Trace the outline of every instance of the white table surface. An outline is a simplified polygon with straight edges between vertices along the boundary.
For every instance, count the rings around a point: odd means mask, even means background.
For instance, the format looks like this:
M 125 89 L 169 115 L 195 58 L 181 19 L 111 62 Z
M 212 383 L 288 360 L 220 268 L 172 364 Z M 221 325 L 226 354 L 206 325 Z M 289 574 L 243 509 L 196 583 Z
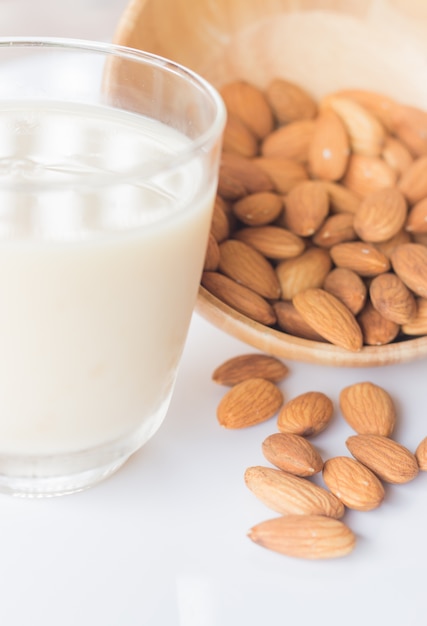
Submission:
M 194 315 L 170 412 L 158 434 L 115 475 L 91 490 L 62 498 L 29 501 L 0 495 L 0 623 L 5 626 L 270 626 L 274 624 L 346 626 L 385 624 L 392 626 L 426 626 L 425 600 L 427 543 L 427 472 L 406 485 L 387 486 L 385 503 L 374 512 L 346 512 L 345 520 L 357 535 L 357 547 L 351 555 L 339 560 L 314 562 L 291 559 L 256 546 L 245 535 L 250 526 L 276 515 L 255 499 L 245 486 L 242 477 L 247 466 L 265 463 L 260 450 L 264 437 L 276 431 L 275 420 L 242 431 L 227 431 L 218 426 L 215 410 L 225 390 L 211 382 L 211 373 L 224 359 L 253 350 Z M 290 374 L 281 386 L 287 399 L 308 390 L 322 390 L 337 404 L 340 389 L 356 381 L 370 380 L 390 390 L 400 415 L 395 437 L 412 450 L 427 433 L 427 360 L 375 369 L 341 369 L 289 362 Z M 55 0 L 0 0 L 0 35 L 30 35 L 69 36 L 109 40 L 125 2 L 117 0 Z M 347 453 L 344 441 L 352 432 L 337 411 L 329 428 L 314 440 L 324 457 Z

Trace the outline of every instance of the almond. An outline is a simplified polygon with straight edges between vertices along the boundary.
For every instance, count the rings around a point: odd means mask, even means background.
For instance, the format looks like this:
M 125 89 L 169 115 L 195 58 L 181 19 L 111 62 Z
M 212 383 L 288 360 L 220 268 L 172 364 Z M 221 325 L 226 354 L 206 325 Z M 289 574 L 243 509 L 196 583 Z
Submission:
M 413 294 L 396 274 L 389 272 L 375 277 L 372 281 L 369 288 L 370 299 L 373 306 L 383 317 L 398 324 L 405 324 L 411 321 L 415 316 L 417 309 L 416 299 Z
M 406 243 L 396 247 L 391 256 L 392 266 L 395 272 L 405 284 L 409 288 L 416 294 L 422 297 L 427 297 L 427 247 L 418 243 Z
M 273 130 L 274 124 L 273 114 L 270 106 L 263 91 L 248 82 L 242 81 L 234 81 L 223 86 L 220 92 L 226 106 L 227 111 L 237 116 L 252 132 L 257 138 L 261 139 L 266 136 Z
M 350 138 L 350 143 L 352 152 L 358 154 L 375 157 L 380 154 L 385 140 L 385 129 L 375 116 L 370 113 L 366 108 L 354 100 L 340 96 L 332 95 L 325 98 L 321 103 L 321 107 L 330 107 L 342 120 L 346 128 Z
M 208 242 L 204 263 L 204 271 L 214 271 L 218 269 L 220 255 L 218 243 L 212 233 L 209 233 Z
M 236 356 L 227 360 L 214 371 L 212 377 L 213 381 L 219 384 L 227 386 L 233 386 L 250 378 L 262 378 L 270 381 L 274 383 L 278 383 L 284 379 L 289 373 L 289 368 L 280 360 L 270 355 L 255 353 Z
M 281 261 L 276 267 L 276 273 L 280 284 L 281 296 L 282 300 L 291 300 L 297 293 L 311 287 L 321 287 L 324 281 L 331 269 L 332 264 L 330 256 L 326 250 L 315 248 L 310 248 L 297 257 Z
M 387 271 L 390 269 L 390 260 L 372 244 L 367 242 L 355 241 L 353 242 L 346 242 L 334 245 L 330 249 L 330 253 L 333 261 L 337 267 L 346 268 L 352 270 L 361 276 L 374 276 Z
M 330 248 L 334 245 L 356 239 L 356 234 L 353 226 L 354 216 L 350 213 L 338 213 L 329 216 L 323 223 L 313 236 L 312 240 L 315 245 L 325 248 Z
M 308 179 L 308 175 L 304 165 L 293 160 L 281 157 L 269 157 L 261 156 L 253 159 L 253 163 L 257 168 L 262 170 L 269 180 L 271 180 L 276 191 L 283 194 L 287 193 L 298 183 Z
M 406 231 L 412 233 L 427 233 L 427 197 L 414 204 L 408 213 L 406 222 L 405 227 Z
M 326 339 L 333 344 L 354 352 L 359 351 L 362 347 L 363 340 L 361 330 L 354 316 L 348 308 L 336 297 L 322 289 L 317 288 L 313 288 L 297 294 L 293 299 L 293 304 L 308 324 L 321 335 Z
M 407 335 L 413 336 L 420 335 L 427 335 L 427 299 L 423 298 L 417 298 L 416 302 L 417 306 L 416 314 L 410 321 L 402 325 L 402 332 Z
M 315 560 L 320 559 L 329 559 L 342 557 L 350 553 L 355 547 L 356 539 L 353 533 L 344 523 L 339 520 L 321 516 L 300 516 L 291 515 L 264 521 L 252 528 L 247 535 L 255 543 L 267 549 L 295 558 Z
M 266 96 L 269 103 L 279 124 L 286 124 L 297 120 L 314 118 L 317 113 L 317 104 L 307 91 L 300 86 L 290 81 L 280 78 L 276 78 L 268 84 L 266 91 Z
M 218 192 L 221 197 L 227 200 L 236 200 L 250 193 L 265 191 L 272 191 L 274 187 L 271 180 L 264 170 L 257 166 L 256 159 L 249 159 L 236 154 L 226 153 L 222 153 L 219 173 Z
M 419 469 L 423 471 L 427 471 L 427 437 L 425 437 L 420 443 L 417 448 L 415 452 L 415 456 L 418 463 Z
M 403 105 L 398 104 L 393 108 L 391 128 L 393 132 L 409 149 L 414 156 L 421 156 L 427 154 L 427 112 L 413 106 Z
M 380 157 L 374 157 L 357 154 L 352 154 L 349 159 L 346 172 L 341 182 L 345 186 L 351 191 L 362 198 L 372 192 L 381 189 L 394 186 L 396 184 L 397 176 L 396 172 Z
M 267 326 L 273 325 L 276 321 L 276 316 L 272 307 L 266 300 L 250 289 L 239 284 L 228 277 L 216 272 L 211 272 L 205 271 L 202 275 L 201 284 L 214 296 L 230 307 L 251 319 Z
M 380 93 L 374 92 L 368 90 L 352 89 L 344 89 L 333 93 L 334 96 L 353 100 L 361 105 L 378 119 L 386 129 L 390 131 L 394 123 L 393 121 L 396 114 L 396 109 L 398 105 L 394 100 Z
M 340 184 L 332 182 L 323 182 L 324 185 L 329 195 L 330 201 L 330 209 L 332 213 L 355 213 L 361 201 L 360 197 L 353 192 Z
M 342 301 L 355 316 L 362 310 L 365 305 L 367 296 L 367 287 L 359 275 L 352 270 L 345 268 L 335 268 L 326 276 L 323 286 L 324 290 L 330 293 Z
M 222 273 L 259 294 L 268 299 L 278 299 L 280 296 L 280 285 L 276 274 L 273 268 L 263 255 L 252 247 L 241 241 L 230 239 L 219 245 L 220 258 L 219 265 L 219 269 Z
M 332 493 L 335 495 L 349 508 L 361 511 L 368 511 L 377 508 L 383 502 L 385 494 L 383 485 L 374 473 L 358 461 L 352 458 L 344 456 L 339 456 L 327 460 L 324 465 L 323 470 L 323 478 L 325 483 Z
M 217 408 L 217 417 L 221 426 L 230 429 L 237 429 L 249 427 L 265 421 L 274 416 L 280 408 L 283 402 L 283 395 L 279 388 L 272 382 L 268 380 L 260 378 L 250 378 L 236 384 L 224 395 Z
M 386 163 L 394 170 L 395 170 L 398 176 L 402 175 L 406 171 L 413 161 L 413 157 L 407 147 L 400 141 L 396 137 L 388 136 L 385 140 L 381 154 L 381 156 Z
M 281 227 L 272 225 L 265 226 L 242 228 L 234 234 L 235 238 L 251 246 L 268 258 L 278 260 L 295 257 L 303 252 L 305 248 L 305 243 L 303 239 L 290 231 Z
M 229 217 L 228 206 L 224 199 L 217 195 L 215 200 L 211 225 L 211 232 L 216 241 L 219 242 L 226 240 L 230 236 L 231 228 L 231 223 Z
M 395 235 L 389 239 L 383 242 L 378 242 L 375 244 L 377 249 L 390 259 L 393 252 L 395 248 L 403 243 L 408 243 L 412 241 L 412 239 L 408 232 L 402 229 Z
M 311 476 L 321 471 L 323 466 L 323 461 L 321 456 L 317 449 L 306 439 L 302 436 L 290 433 L 274 433 L 266 438 L 262 444 L 262 451 L 265 458 L 279 469 L 295 475 L 304 477 Z
M 398 187 L 411 205 L 418 202 L 427 196 L 427 156 L 416 158 L 413 162 L 405 171 L 400 178 L 398 182 Z
M 278 128 L 265 138 L 261 146 L 261 155 L 268 157 L 280 157 L 293 160 L 305 163 L 308 159 L 309 146 L 312 140 L 315 124 L 314 120 L 308 119 L 303 119 L 292 122 Z
M 258 142 L 257 138 L 254 134 L 242 121 L 237 115 L 228 113 L 223 135 L 223 151 L 235 153 L 245 157 L 254 157 L 258 151 Z
M 357 435 L 349 437 L 346 442 L 347 447 L 354 457 L 370 469 L 381 479 L 389 483 L 400 484 L 408 482 L 412 480 L 417 476 L 419 469 L 417 461 L 414 455 L 405 447 L 401 444 L 387 437 L 380 435 L 367 434 L 363 435 Z
M 307 324 L 300 314 L 295 308 L 291 302 L 284 301 L 274 302 L 272 306 L 276 314 L 278 327 L 284 332 L 294 336 L 312 341 L 323 342 L 325 341 L 323 337 L 316 332 L 311 326 Z
M 407 206 L 405 198 L 401 192 L 395 187 L 391 187 L 373 192 L 365 197 L 360 204 L 354 216 L 353 227 L 360 239 L 366 242 L 373 242 L 386 241 L 401 231 L 405 222 L 407 214 Z
M 260 466 L 254 466 L 247 469 L 245 473 L 245 483 L 252 493 L 269 508 L 283 515 L 290 514 L 305 516 L 306 515 L 322 515 L 338 519 L 344 515 L 344 507 L 341 501 L 334 495 L 322 487 L 317 485 L 306 478 L 296 476 L 278 469 Z
M 339 180 L 344 174 L 347 167 L 350 154 L 350 143 L 348 135 L 343 123 L 337 114 L 334 111 L 326 110 L 320 113 L 316 120 L 312 138 L 308 151 L 309 172 L 315 178 L 322 180 L 333 181 Z
M 396 411 L 392 398 L 386 390 L 379 386 L 371 382 L 359 382 L 346 387 L 341 390 L 339 398 L 340 407 L 343 417 L 352 428 L 359 434 L 373 434 L 386 436 L 390 436 L 395 428 L 396 418 Z
M 313 436 L 318 434 L 326 428 L 332 419 L 333 411 L 333 404 L 329 397 L 322 392 L 314 391 L 305 392 L 295 397 L 284 404 L 279 413 L 277 422 L 278 430 L 283 433 L 291 433 L 303 436 Z
M 307 237 L 312 235 L 320 226 L 328 214 L 329 210 L 329 197 L 324 187 L 321 183 L 314 181 L 307 181 L 294 186 L 285 198 L 285 212 L 284 217 L 287 228 L 296 234 L 302 237 Z
M 244 224 L 251 226 L 260 226 L 268 224 L 277 219 L 283 210 L 283 202 L 281 198 L 278 194 L 271 192 L 259 192 L 247 196 L 234 203 L 233 208 L 234 215 Z
M 379 346 L 391 343 L 398 335 L 401 327 L 396 323 L 383 317 L 372 305 L 371 301 L 368 301 L 362 311 L 358 314 L 357 319 L 359 325 L 362 331 L 363 339 L 364 344 L 370 346 Z

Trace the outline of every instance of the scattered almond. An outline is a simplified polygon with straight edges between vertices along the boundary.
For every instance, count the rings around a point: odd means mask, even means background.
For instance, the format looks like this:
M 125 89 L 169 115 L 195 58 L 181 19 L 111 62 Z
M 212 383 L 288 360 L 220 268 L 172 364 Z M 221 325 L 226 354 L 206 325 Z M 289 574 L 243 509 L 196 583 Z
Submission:
M 346 442 L 347 447 L 354 457 L 370 469 L 381 479 L 389 483 L 400 484 L 408 482 L 412 480 L 417 476 L 419 469 L 417 460 L 413 454 L 405 447 L 401 444 L 389 438 L 382 435 L 368 434 L 350 436 Z
M 218 384 L 231 387 L 250 378 L 263 378 L 277 384 L 289 375 L 289 368 L 278 358 L 260 353 L 252 353 L 238 356 L 229 359 L 213 371 L 212 380 Z
M 291 557 L 314 560 L 319 559 L 329 559 L 342 557 L 348 554 L 354 549 L 356 541 L 355 535 L 344 523 L 339 520 L 317 515 L 300 516 L 296 515 L 287 515 L 262 522 L 254 526 L 248 533 L 249 538 L 255 543 L 268 549 Z
M 415 452 L 415 456 L 418 463 L 419 469 L 423 471 L 427 471 L 427 437 L 425 437 L 420 443 L 417 448 Z
M 389 436 L 393 433 L 396 421 L 396 411 L 392 398 L 386 390 L 376 384 L 367 381 L 353 384 L 342 389 L 339 396 L 340 408 L 343 416 L 349 425 L 359 434 L 369 434 Z
M 302 477 L 296 476 L 278 469 L 260 466 L 254 466 L 247 469 L 245 473 L 245 483 L 255 496 L 269 508 L 283 515 L 290 514 L 303 515 L 322 515 L 335 518 L 341 518 L 344 514 L 344 505 L 337 497 L 322 487 Z
M 266 438 L 262 444 L 262 451 L 266 459 L 278 468 L 289 473 L 303 477 L 311 476 L 321 471 L 323 467 L 323 460 L 318 450 L 305 438 L 299 435 L 291 433 L 274 433 Z
M 344 456 L 329 458 L 325 463 L 323 469 L 323 478 L 325 483 L 332 493 L 343 502 L 343 504 L 349 508 L 364 511 L 368 511 L 377 508 L 383 501 L 385 494 L 384 487 L 376 475 L 360 462 L 352 458 Z
M 314 391 L 309 391 L 299 395 L 286 402 L 282 407 L 279 413 L 277 422 L 278 430 L 283 433 L 291 433 L 303 436 L 313 436 L 318 434 L 324 430 L 331 421 L 333 413 L 333 404 L 329 397 L 322 392 Z
M 260 378 L 251 378 L 236 384 L 224 395 L 217 408 L 217 417 L 220 425 L 230 429 L 236 429 L 248 427 L 266 421 L 275 415 L 283 404 L 283 395 L 279 388 L 272 382 L 268 380 Z

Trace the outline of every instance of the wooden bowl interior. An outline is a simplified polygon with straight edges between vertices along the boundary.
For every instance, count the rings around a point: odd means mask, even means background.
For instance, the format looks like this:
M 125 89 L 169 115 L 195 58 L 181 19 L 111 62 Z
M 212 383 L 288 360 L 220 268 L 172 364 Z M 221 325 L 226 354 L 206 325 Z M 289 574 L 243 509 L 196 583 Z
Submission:
M 115 43 L 151 52 L 178 62 L 196 71 L 218 88 L 236 78 L 247 80 L 263 88 L 274 77 L 283 76 L 302 85 L 317 98 L 332 91 L 343 88 L 364 88 L 382 92 L 403 102 L 427 108 L 427 82 L 423 79 L 427 60 L 427 4 L 420 0 L 249 0 L 131 0 L 120 20 L 114 38 Z M 351 353 L 330 344 L 303 340 L 263 326 L 241 315 L 200 287 L 197 309 L 203 316 L 226 332 L 265 352 L 301 361 L 353 367 L 382 365 L 413 360 L 427 355 L 427 336 L 377 347 L 365 347 L 358 353 Z

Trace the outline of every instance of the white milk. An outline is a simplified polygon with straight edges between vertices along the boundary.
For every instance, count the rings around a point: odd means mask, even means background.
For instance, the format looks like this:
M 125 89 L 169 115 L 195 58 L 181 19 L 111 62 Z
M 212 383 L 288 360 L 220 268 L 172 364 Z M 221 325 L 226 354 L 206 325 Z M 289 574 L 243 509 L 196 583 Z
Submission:
M 24 106 L 15 101 L 0 112 L 0 455 L 59 455 L 101 446 L 127 437 L 138 431 L 140 443 L 149 437 L 162 420 L 167 407 L 196 296 L 210 223 L 215 181 L 203 182 L 202 164 L 198 160 L 144 183 L 141 176 L 157 167 L 161 160 L 184 149 L 189 141 L 176 132 L 147 119 L 144 126 L 131 115 L 117 114 L 117 118 L 105 109 L 73 108 L 43 103 Z M 52 191 L 42 193 L 35 184 L 45 181 Z M 112 186 L 113 177 L 121 172 L 123 181 Z M 22 186 L 19 193 L 11 189 L 11 183 Z

